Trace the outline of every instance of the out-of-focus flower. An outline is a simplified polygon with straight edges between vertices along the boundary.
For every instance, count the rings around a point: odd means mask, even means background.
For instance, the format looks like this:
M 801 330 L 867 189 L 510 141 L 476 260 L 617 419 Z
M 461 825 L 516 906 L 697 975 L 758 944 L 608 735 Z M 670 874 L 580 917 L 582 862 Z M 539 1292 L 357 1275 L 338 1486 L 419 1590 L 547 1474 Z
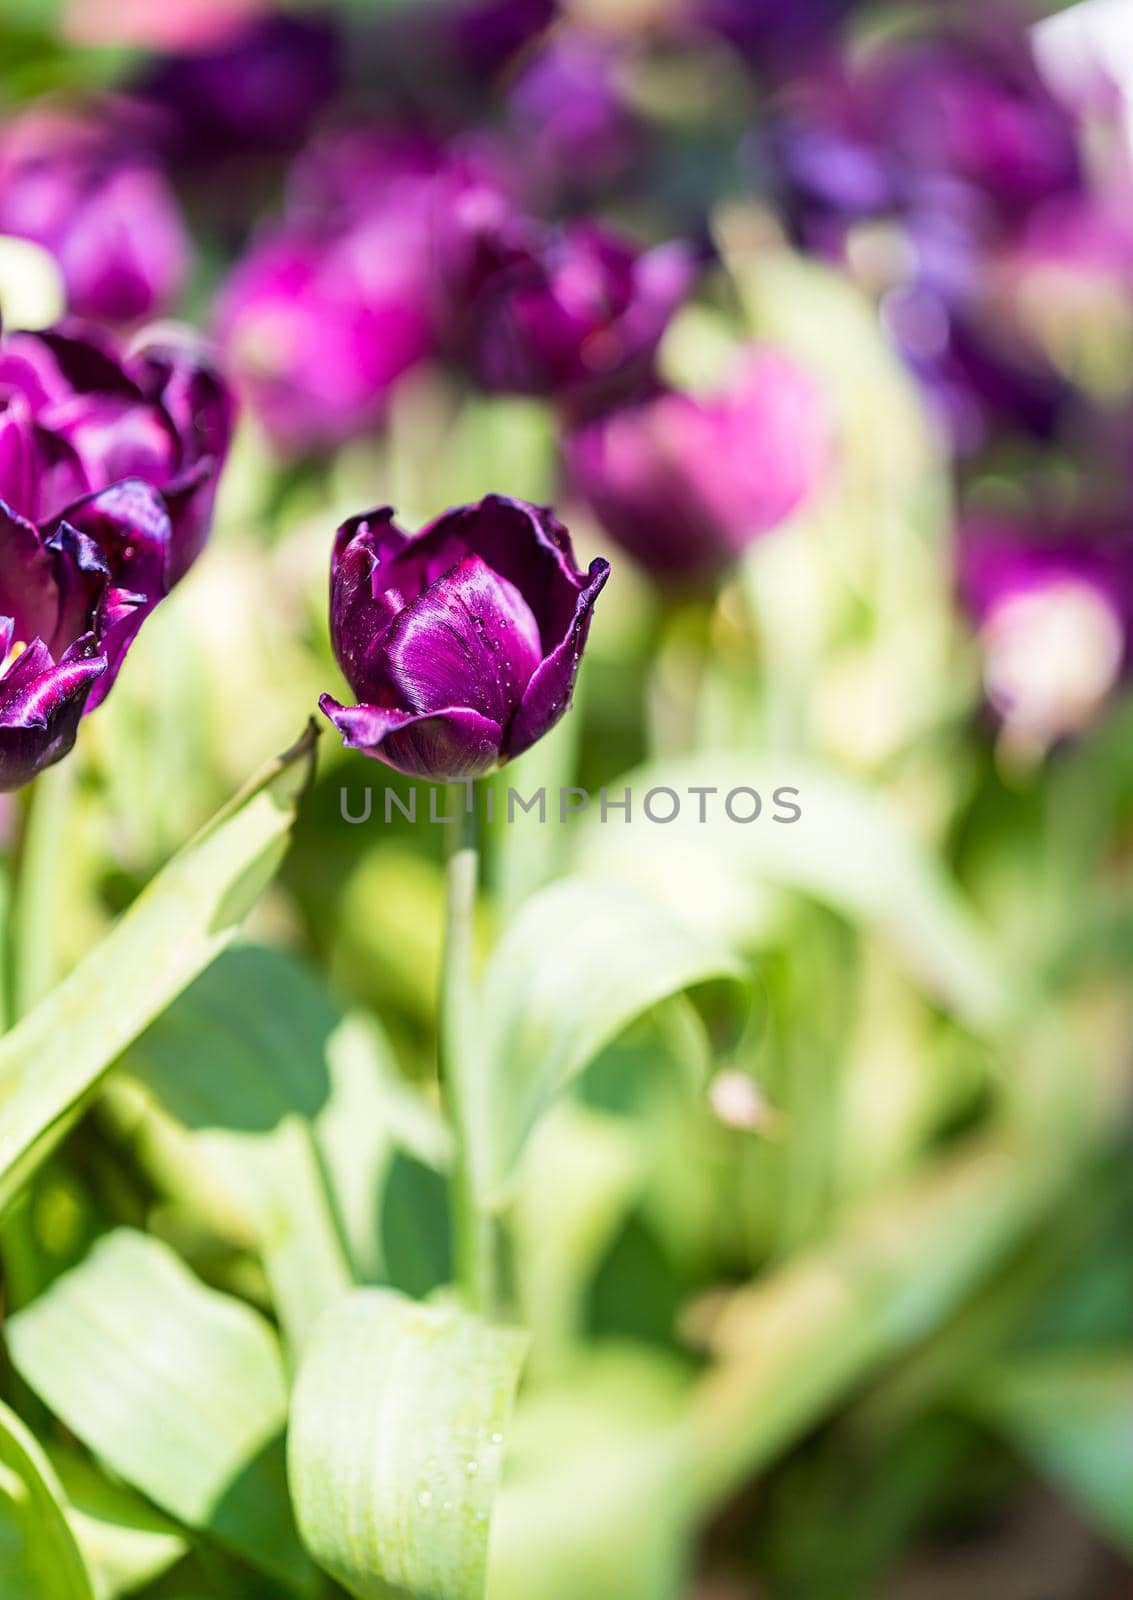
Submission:
M 591 191 L 623 175 L 633 165 L 642 144 L 642 127 L 622 88 L 623 54 L 612 41 L 577 29 L 553 33 L 521 74 L 509 97 L 510 119 L 530 171 L 542 188 L 571 193 Z
M 965 231 L 974 245 L 986 243 L 1038 205 L 1079 188 L 1081 172 L 1073 118 L 1048 90 L 1034 66 L 1025 29 L 997 28 L 982 36 L 942 30 L 933 37 L 882 41 L 851 67 L 842 66 L 792 85 L 770 130 L 770 151 L 789 212 L 807 240 L 824 249 L 835 248 L 846 227 L 869 216 L 897 216 L 931 239 L 939 216 L 949 232 Z
M 841 26 L 854 0 L 810 0 L 804 5 L 795 0 L 678 0 L 674 7 L 678 24 L 691 33 L 718 35 L 738 50 L 758 73 L 776 78 L 801 69 L 810 71 L 819 59 L 835 46 Z
M 548 509 L 491 495 L 478 504 L 451 509 L 413 538 L 399 530 L 388 507 L 345 522 L 337 535 L 331 569 L 331 632 L 338 664 L 360 703 L 349 708 L 325 694 L 319 704 L 349 745 L 410 775 L 439 780 L 479 776 L 521 753 L 543 736 L 568 709 L 595 601 L 609 574 L 608 563 L 597 558 L 585 574 L 576 566 L 568 533 Z
M 1054 439 L 1076 401 L 1072 387 L 1012 316 L 979 317 L 953 307 L 945 296 L 923 283 L 889 291 L 882 300 L 883 323 L 897 348 L 922 385 L 946 442 L 959 457 L 974 456 L 1005 432 L 1047 441 Z
M 8 333 L 0 344 L 0 497 L 11 511 L 43 527 L 74 502 L 127 478 L 139 479 L 159 491 L 170 520 L 169 581 L 177 581 L 196 558 L 207 536 L 218 481 L 233 427 L 233 403 L 227 386 L 205 350 L 183 330 L 152 331 L 123 355 L 104 334 L 71 322 L 44 333 Z
M 1018 326 L 1026 330 L 1064 373 L 1090 392 L 1127 395 L 1133 388 L 1133 225 L 1130 213 L 1131 194 L 1125 189 L 1114 195 L 1078 196 L 1043 207 L 997 263 L 994 289 Z
M 736 560 L 750 541 L 783 521 L 822 483 L 831 458 L 828 420 L 815 384 L 792 361 L 774 351 L 754 348 L 745 353 L 734 380 L 726 390 L 705 398 L 667 390 L 624 407 L 583 426 L 565 440 L 567 476 L 611 536 L 650 571 L 666 577 L 710 577 Z
M 248 19 L 271 8 L 272 0 L 163 0 L 162 5 L 154 5 L 152 0 L 65 0 L 62 27 L 65 38 L 80 45 L 132 46 L 151 49 L 192 50 L 215 46 L 247 26 Z
M 189 258 L 189 245 L 177 204 L 162 173 L 112 121 L 54 109 L 32 108 L 0 130 L 0 232 L 26 238 L 47 248 L 59 263 L 72 313 L 113 322 L 131 322 L 169 304 L 182 285 Z
M 172 534 L 169 519 L 159 493 L 139 480 L 127 480 L 82 500 L 37 526 L 0 501 L 0 790 L 16 789 L 71 750 L 81 717 L 104 699 L 144 618 L 169 590 Z
M 442 318 L 450 348 L 471 367 L 486 389 L 555 397 L 572 410 L 589 410 L 631 392 L 649 373 L 657 347 L 672 314 L 689 290 L 694 270 L 691 251 L 678 241 L 641 252 L 623 236 L 587 222 L 552 231 L 494 206 L 481 207 L 475 195 L 451 215 L 438 240 L 438 266 L 445 313 Z
M 217 328 L 236 375 L 271 439 L 281 450 L 292 453 L 339 444 L 381 420 L 394 381 L 435 348 L 429 280 L 428 217 L 422 210 L 390 208 L 336 235 L 308 229 L 286 229 L 264 237 L 236 267 L 217 302 Z
M 983 652 L 983 677 L 987 700 L 1015 741 L 1039 752 L 1090 727 L 1133 662 L 1133 523 L 1106 520 L 1069 531 L 1063 526 L 1044 532 L 1016 521 L 981 516 L 968 519 L 961 531 L 958 562 L 961 594 L 977 624 Z
M 211 46 L 172 54 L 150 66 L 137 91 L 143 100 L 153 105 L 164 122 L 170 154 L 191 164 L 242 151 L 290 150 L 299 147 L 315 118 L 340 90 L 343 78 L 341 29 L 335 18 L 324 13 L 306 15 L 276 13 L 261 17 L 255 16 L 232 28 Z
M 408 38 L 411 48 L 429 61 L 441 76 L 466 75 L 476 80 L 495 73 L 550 24 L 555 17 L 555 0 L 432 0 L 431 4 L 424 6 L 412 4 L 400 7 L 389 21 L 389 26 Z

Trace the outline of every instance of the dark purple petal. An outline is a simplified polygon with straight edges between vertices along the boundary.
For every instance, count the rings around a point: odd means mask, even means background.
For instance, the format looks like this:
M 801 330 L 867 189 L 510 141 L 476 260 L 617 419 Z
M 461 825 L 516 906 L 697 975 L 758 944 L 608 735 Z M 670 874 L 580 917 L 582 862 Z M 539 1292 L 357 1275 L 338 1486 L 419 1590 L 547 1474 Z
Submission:
M 37 509 L 40 477 L 34 426 L 29 405 L 21 394 L 13 394 L 0 407 L 0 500 L 23 516 L 34 517 Z
M 67 755 L 74 743 L 78 727 L 93 687 L 106 668 L 105 658 L 99 653 L 93 635 L 87 635 L 76 641 L 56 664 L 41 639 L 33 641 L 0 677 L 0 790 L 9 791 L 23 786 L 45 767 Z
M 538 625 L 544 651 L 551 649 L 562 637 L 572 615 L 577 594 L 585 580 L 576 563 L 568 531 L 549 509 L 499 495 L 488 495 L 480 502 L 444 513 L 411 542 L 407 552 L 410 557 L 439 567 L 456 545 L 480 557 L 522 594 Z
M 14 642 L 26 644 L 35 638 L 52 639 L 56 628 L 58 601 L 53 558 L 34 525 L 0 503 L 0 615 L 14 619 Z
M 162 494 L 141 479 L 127 479 L 89 495 L 67 509 L 66 522 L 91 538 L 100 550 L 115 585 L 137 591 L 156 604 L 170 589 L 171 522 Z
M 519 755 L 545 734 L 569 708 L 582 652 L 587 640 L 594 604 L 609 576 L 609 563 L 599 557 L 591 563 L 586 587 L 578 594 L 573 618 L 563 639 L 545 658 L 532 675 L 506 734 L 506 753 L 509 759 Z
M 520 592 L 477 556 L 468 556 L 398 614 L 384 639 L 383 664 L 391 702 L 414 713 L 430 713 L 455 705 L 466 705 L 497 726 L 505 725 L 543 655 L 535 619 Z
M 319 700 L 320 708 L 342 735 L 345 745 L 391 766 L 407 775 L 439 781 L 477 777 L 491 771 L 499 762 L 502 731 L 498 725 L 467 707 L 450 707 L 419 715 L 366 705 L 345 707 L 325 693 Z

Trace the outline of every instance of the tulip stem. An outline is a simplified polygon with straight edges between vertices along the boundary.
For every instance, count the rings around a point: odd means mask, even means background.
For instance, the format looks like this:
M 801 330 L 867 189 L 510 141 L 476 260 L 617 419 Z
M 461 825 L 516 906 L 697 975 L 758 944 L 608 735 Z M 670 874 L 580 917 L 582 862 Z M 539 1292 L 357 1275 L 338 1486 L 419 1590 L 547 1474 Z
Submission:
M 452 1195 L 453 1249 L 456 1280 L 471 1308 L 490 1318 L 496 1310 L 497 1262 L 495 1221 L 480 1205 L 474 1178 L 471 1145 L 477 1110 L 478 1076 L 475 1070 L 475 1050 L 479 1032 L 475 1016 L 474 925 L 479 873 L 479 850 L 475 791 L 470 784 L 454 784 L 448 812 L 454 818 L 447 869 L 447 905 L 439 1022 L 439 1058 L 441 1085 L 455 1140 Z
M 67 861 L 66 822 L 70 808 L 75 770 L 74 761 L 64 760 L 38 774 L 30 787 L 19 845 L 12 903 L 12 1016 L 22 1016 L 50 991 L 58 975 L 58 931 L 66 911 L 61 901 L 62 871 Z

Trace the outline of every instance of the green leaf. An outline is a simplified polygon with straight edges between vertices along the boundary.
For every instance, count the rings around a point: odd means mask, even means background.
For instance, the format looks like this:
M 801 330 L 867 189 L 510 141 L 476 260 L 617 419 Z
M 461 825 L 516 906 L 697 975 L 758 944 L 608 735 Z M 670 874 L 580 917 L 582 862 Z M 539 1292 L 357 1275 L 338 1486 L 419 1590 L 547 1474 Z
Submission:
M 8 1322 L 9 1348 L 18 1372 L 68 1428 L 118 1475 L 179 1521 L 208 1533 L 258 1567 L 300 1593 L 307 1592 L 312 1574 L 292 1526 L 284 1477 L 282 1436 L 287 1414 L 286 1382 L 278 1340 L 269 1325 L 245 1304 L 203 1286 L 168 1248 L 149 1236 L 122 1228 L 103 1237 L 87 1258 Z
M 315 733 L 309 728 L 302 739 L 217 815 L 153 880 L 114 928 L 56 989 L 0 1041 L 0 1204 L 8 1202 L 32 1169 L 65 1133 L 93 1089 L 125 1048 L 226 946 L 278 867 L 314 757 Z
M 43 1451 L 19 1418 L 0 1402 L 0 1592 L 17 1600 L 94 1600 L 90 1578 L 63 1509 L 64 1493 Z
M 555 1386 L 538 1388 L 522 1398 L 512 1425 L 507 1474 L 493 1523 L 487 1600 L 676 1600 L 690 1591 L 685 1570 L 693 1531 L 682 1488 L 685 1471 L 682 1431 L 688 1404 L 689 1374 L 680 1363 L 640 1347 L 623 1346 L 584 1353 Z
M 760 888 L 798 891 L 880 931 L 906 968 L 970 1025 L 992 1028 L 1002 1023 L 1017 999 L 993 943 L 942 866 L 918 840 L 896 804 L 828 768 L 793 756 L 774 771 L 735 752 L 719 751 L 636 769 L 616 784 L 618 792 L 627 784 L 635 796 L 659 787 L 674 788 L 683 801 L 678 818 L 661 828 L 637 810 L 629 822 L 586 820 L 578 838 L 578 858 L 589 875 L 650 887 L 684 920 L 698 929 L 725 929 L 734 940 L 749 940 L 761 931 L 771 909 Z M 726 797 L 735 790 L 756 791 L 764 809 L 752 822 L 732 821 L 726 813 Z M 787 798 L 802 811 L 797 821 L 776 823 L 774 794 L 781 785 L 798 792 Z M 733 802 L 736 815 L 747 815 L 755 806 L 746 794 Z M 694 787 L 710 789 L 702 824 Z
M 301 1535 L 318 1562 L 360 1600 L 384 1600 L 391 1584 L 426 1600 L 482 1600 L 490 1518 L 501 1468 L 504 1440 L 528 1338 L 519 1330 L 493 1326 L 449 1306 L 422 1306 L 387 1290 L 359 1290 L 345 1298 L 322 1317 L 305 1354 L 295 1388 L 288 1446 L 289 1476 Z
M 298 1346 L 318 1314 L 351 1286 L 352 1279 L 314 1138 L 314 1125 L 332 1095 L 326 1052 L 340 1017 L 316 978 L 290 956 L 262 947 L 239 946 L 224 953 L 149 1029 L 128 1056 L 127 1068 L 191 1136 L 198 1160 L 247 1221 L 263 1259 L 279 1315 L 291 1341 Z
M 300 1347 L 318 1314 L 355 1283 L 387 1281 L 389 1267 L 380 1237 L 384 1203 L 400 1151 L 433 1170 L 448 1160 L 448 1134 L 433 1108 L 401 1078 L 389 1044 L 373 1017 L 339 1013 L 314 973 L 283 951 L 241 944 L 222 955 L 134 1046 L 108 1088 L 108 1111 L 156 1184 L 239 1247 L 259 1250 L 289 1343 Z M 409 1217 L 406 1242 L 422 1229 L 423 1219 Z
M 746 993 L 745 966 L 727 946 L 707 933 L 694 932 L 651 899 L 626 885 L 568 878 L 540 892 L 529 901 L 501 939 L 484 975 L 480 1037 L 475 1047 L 484 1093 L 467 1097 L 472 1162 L 480 1193 L 496 1203 L 505 1195 L 526 1140 L 543 1113 L 600 1052 L 639 1016 L 672 996 L 718 980 Z
M 1094 1519 L 1099 1529 L 1133 1552 L 1133 1358 L 1124 1350 L 1031 1356 L 991 1373 L 976 1395 L 977 1409 L 1006 1434 L 1038 1471 L 1056 1482 Z
M 90 1571 L 95 1600 L 114 1600 L 119 1595 L 132 1592 L 156 1579 L 185 1555 L 190 1543 L 180 1528 L 121 1482 L 111 1481 L 75 1451 L 55 1448 L 48 1451 L 66 1498 L 66 1515 Z

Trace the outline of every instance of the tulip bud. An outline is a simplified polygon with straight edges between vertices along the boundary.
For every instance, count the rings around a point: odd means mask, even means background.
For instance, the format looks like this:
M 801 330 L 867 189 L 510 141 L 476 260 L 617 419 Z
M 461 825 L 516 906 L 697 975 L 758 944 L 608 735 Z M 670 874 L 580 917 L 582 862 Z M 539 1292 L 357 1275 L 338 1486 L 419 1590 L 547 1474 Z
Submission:
M 347 707 L 325 694 L 319 704 L 349 746 L 408 774 L 438 781 L 479 776 L 523 752 L 554 726 L 568 708 L 595 601 L 609 574 L 608 563 L 597 558 L 585 574 L 576 567 L 568 533 L 548 509 L 491 495 L 478 504 L 454 508 L 412 538 L 398 528 L 388 507 L 351 519 L 339 530 L 332 559 L 330 617 L 335 656 L 359 704 Z
M 828 466 L 829 430 L 819 393 L 805 372 L 779 353 L 752 348 L 748 351 L 730 388 L 702 399 L 683 392 L 666 391 L 634 403 L 587 424 L 566 439 L 566 469 L 574 488 L 588 503 L 606 531 L 647 569 L 664 576 L 710 576 L 735 561 L 750 541 L 786 519 L 819 484 Z

